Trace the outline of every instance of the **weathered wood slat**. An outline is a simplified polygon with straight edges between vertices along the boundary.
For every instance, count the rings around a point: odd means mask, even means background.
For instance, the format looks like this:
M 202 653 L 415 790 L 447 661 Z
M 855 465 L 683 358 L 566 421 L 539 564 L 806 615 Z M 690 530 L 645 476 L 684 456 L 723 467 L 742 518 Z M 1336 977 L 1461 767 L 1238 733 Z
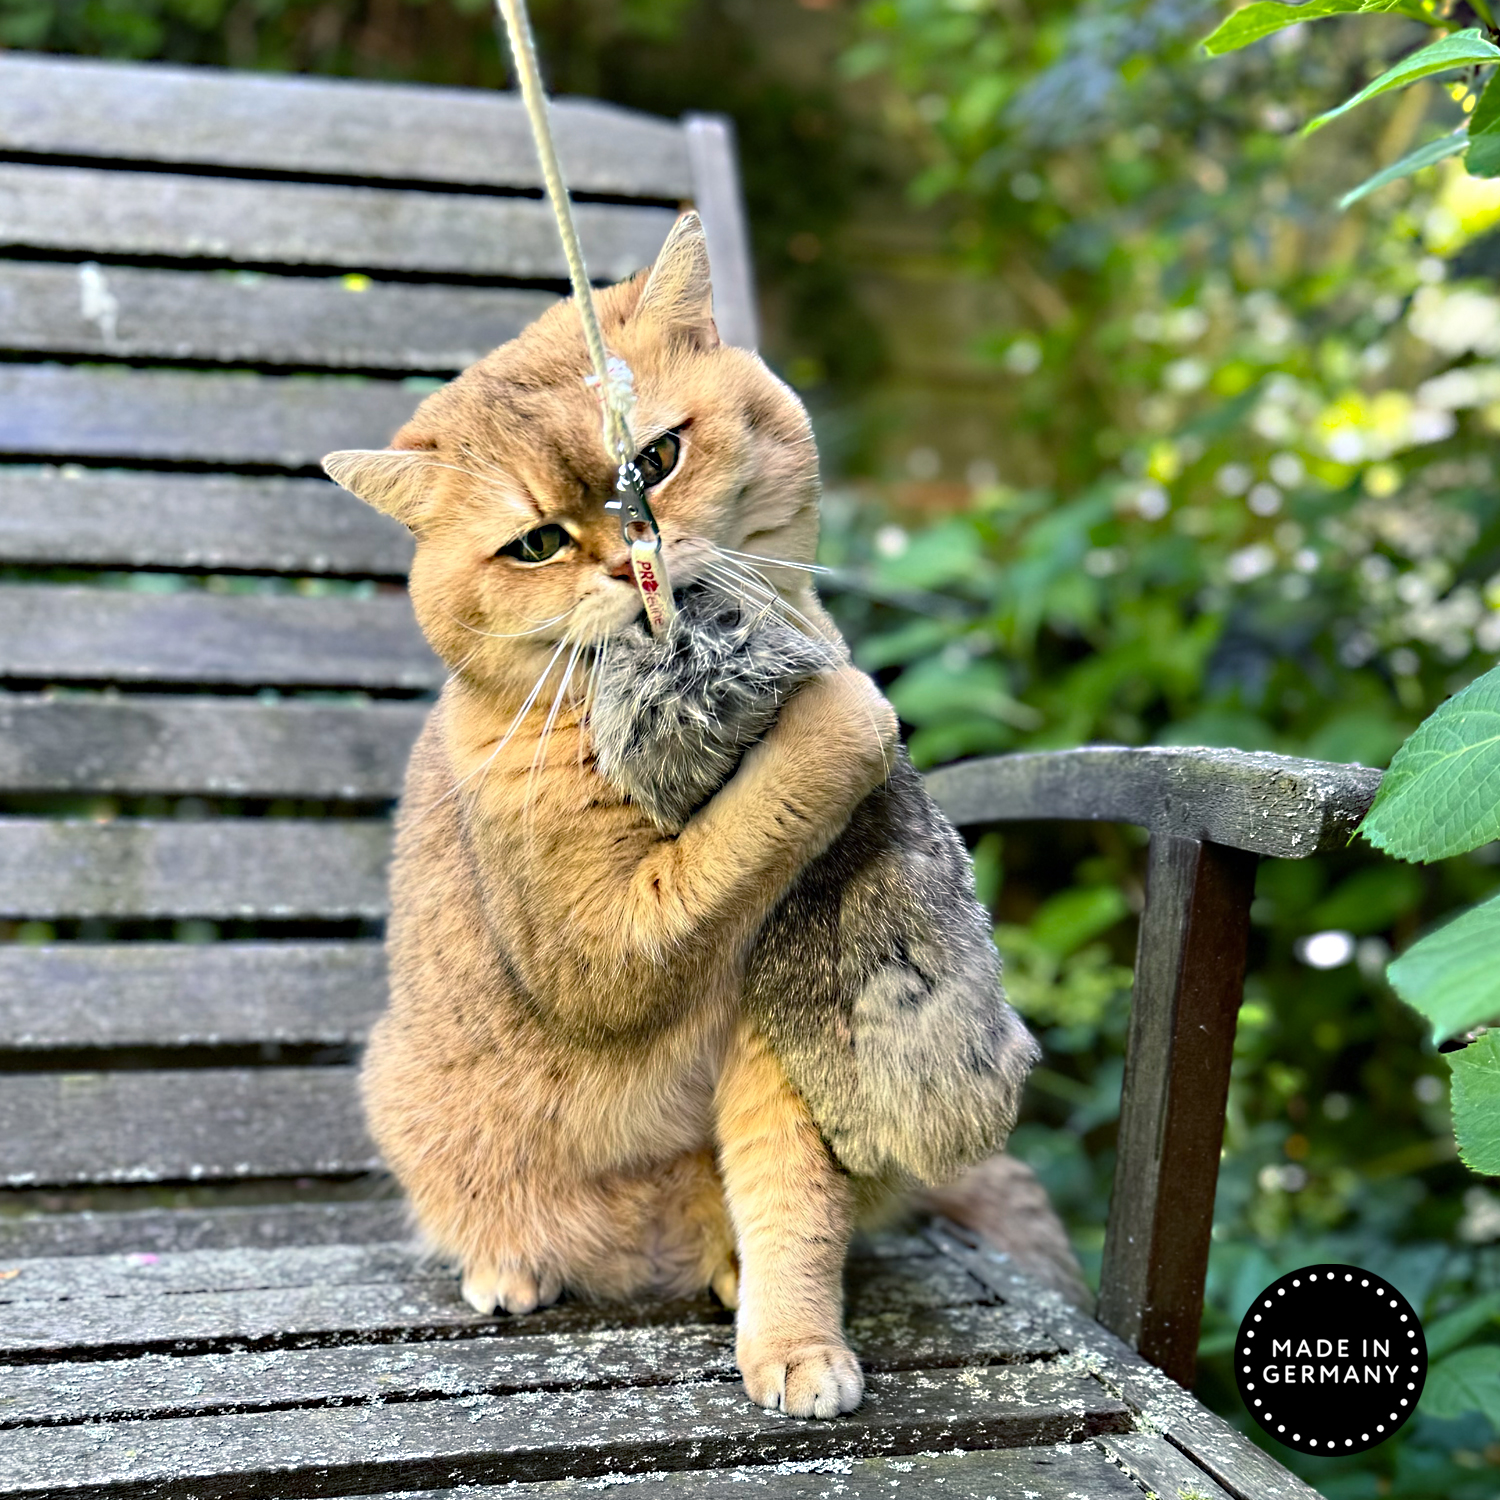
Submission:
M 931 1371 L 872 1376 L 863 1408 L 838 1422 L 792 1421 L 754 1407 L 734 1384 L 719 1382 L 580 1393 L 541 1393 L 181 1419 L 166 1423 L 123 1422 L 13 1433 L 6 1440 L 14 1495 L 141 1497 L 189 1493 L 206 1497 L 264 1494 L 277 1482 L 328 1495 L 367 1492 L 373 1489 L 620 1473 L 1073 1441 L 1129 1427 L 1128 1410 L 1086 1375 L 1044 1364 L 955 1372 Z
M 1319 1494 L 1226 1421 L 1205 1408 L 1187 1392 L 1098 1323 L 1088 1319 L 1054 1293 L 1041 1290 L 1010 1267 L 1006 1256 L 966 1243 L 962 1231 L 941 1221 L 926 1231 L 940 1250 L 956 1259 L 1012 1307 L 1027 1314 L 1070 1355 L 1094 1372 L 1099 1380 L 1144 1419 L 1142 1425 L 1165 1438 L 1235 1500 L 1320 1500 Z
M 423 1254 L 403 1241 L 381 1243 L 194 1251 L 163 1255 L 128 1253 L 101 1256 L 40 1258 L 21 1262 L 0 1289 L 0 1306 L 66 1303 L 65 1314 L 80 1310 L 80 1325 L 88 1323 L 88 1309 L 104 1299 L 132 1298 L 143 1337 L 151 1336 L 162 1312 L 188 1293 L 223 1297 L 235 1292 L 442 1282 L 457 1303 L 457 1274 L 447 1262 Z M 964 1306 L 991 1299 L 989 1292 L 964 1269 L 942 1255 L 898 1256 L 851 1260 L 850 1289 L 859 1314 L 871 1319 L 937 1307 Z M 213 1305 L 230 1313 L 229 1335 L 252 1330 L 232 1325 L 233 1299 Z M 151 1298 L 167 1298 L 154 1314 L 149 1308 Z
M 660 1385 L 736 1378 L 732 1327 L 719 1324 L 603 1329 L 566 1334 L 534 1333 L 524 1338 L 487 1336 L 423 1345 L 364 1345 L 195 1356 L 144 1355 L 127 1361 L 0 1366 L 0 1428 L 65 1425 L 88 1420 L 125 1420 L 518 1392 Z M 849 1338 L 867 1370 L 880 1371 L 1022 1363 L 1056 1354 L 1055 1345 L 1003 1307 L 932 1308 L 849 1320 Z
M 0 261 L 0 349 L 14 352 L 280 365 L 293 367 L 455 373 L 516 334 L 556 299 L 543 291 L 418 285 L 247 273 L 210 273 Z
M 393 798 L 399 793 L 407 755 L 428 713 L 426 703 L 323 704 L 294 700 L 279 703 L 139 694 L 113 698 L 48 698 L 35 694 L 0 695 L 0 788 L 34 792 L 89 792 L 202 794 L 233 797 L 290 797 L 371 801 Z
M 398 382 L 331 378 L 14 365 L 0 367 L 0 453 L 20 456 L 209 463 L 230 467 L 255 465 L 307 471 L 327 452 L 343 447 L 383 447 L 415 409 L 422 395 Z
M 195 589 L 166 595 L 72 586 L 0 585 L 0 677 L 29 682 L 215 683 L 251 686 L 350 688 L 425 691 L 440 687 L 446 672 L 423 639 L 404 596 L 392 594 L 372 598 L 223 595 Z
M 384 820 L 233 819 L 177 822 L 126 818 L 107 824 L 19 817 L 0 819 L 0 916 L 18 918 L 195 916 L 221 919 L 338 920 L 382 917 L 386 909 L 385 871 L 391 832 Z
M 538 189 L 542 182 L 522 105 L 515 94 L 154 65 L 146 69 L 113 63 L 9 54 L 0 60 L 0 151 L 411 181 Z M 564 99 L 551 101 L 552 124 L 564 173 L 575 191 L 674 199 L 691 197 L 692 185 L 683 133 L 675 123 L 593 101 Z
M 208 1208 L 183 1207 L 84 1212 L 36 1213 L 26 1217 L 0 1216 L 0 1265 L 11 1266 L 26 1258 L 84 1257 L 110 1253 L 165 1254 L 200 1249 L 271 1248 L 296 1245 L 365 1243 L 395 1240 L 410 1230 L 405 1202 L 392 1197 L 330 1201 L 291 1202 Z
M 142 473 L 71 467 L 18 465 L 0 467 L 0 561 L 30 565 L 87 566 L 389 578 L 404 577 L 410 565 L 413 544 L 407 530 L 323 479 L 258 478 L 187 473 Z
M 146 256 L 253 266 L 308 267 L 558 282 L 566 277 L 567 268 L 550 208 L 539 200 L 455 194 L 60 167 L 0 164 L 0 248 L 67 252 L 91 257 Z M 591 276 L 604 281 L 620 280 L 652 262 L 674 219 L 674 210 L 650 207 L 579 204 L 574 209 Z
M 361 1044 L 386 998 L 386 964 L 382 944 L 371 940 L 350 942 L 276 942 L 0 945 L 0 1051 L 277 1044 L 346 1047 Z
M 1108 1435 L 1096 1441 L 1133 1478 L 1147 1491 L 1158 1496 L 1194 1496 L 1196 1500 L 1231 1500 L 1224 1490 L 1165 1439 L 1152 1433 Z
M 264 1068 L 64 1074 L 11 1074 L 0 1089 L 0 1184 L 21 1187 L 87 1182 L 205 1181 L 241 1178 L 341 1175 L 375 1170 L 379 1160 L 363 1129 L 352 1067 Z
M 311 1263 L 328 1269 L 328 1280 L 310 1282 L 294 1252 L 198 1252 L 195 1257 L 174 1257 L 161 1280 L 190 1287 L 207 1259 L 236 1289 L 90 1296 L 84 1278 L 91 1259 L 38 1263 L 41 1289 L 75 1286 L 79 1296 L 0 1304 L 0 1351 L 14 1364 L 128 1357 L 150 1352 L 183 1356 L 242 1349 L 297 1348 L 469 1338 L 491 1333 L 521 1334 L 562 1333 L 645 1323 L 728 1323 L 729 1315 L 708 1295 L 672 1302 L 642 1298 L 616 1306 L 570 1301 L 524 1317 L 480 1317 L 460 1299 L 457 1275 L 434 1265 L 398 1278 L 399 1258 L 385 1250 L 387 1280 L 359 1280 L 383 1269 L 375 1255 L 338 1255 L 334 1247 Z M 886 1323 L 947 1307 L 971 1307 L 989 1295 L 978 1283 L 938 1258 L 868 1263 L 851 1276 L 847 1313 L 875 1336 Z M 117 1290 L 131 1279 L 118 1266 L 100 1273 Z M 27 1277 L 28 1262 L 14 1268 Z
M 1373 799 L 1381 778 L 1379 771 L 1356 765 L 1341 766 L 1260 752 L 1208 749 L 1090 747 L 1077 750 L 988 757 L 941 769 L 928 776 L 929 789 L 950 818 L 961 825 L 1014 820 L 1099 820 L 1139 824 L 1159 833 L 1204 840 L 1267 856 L 1299 858 L 1344 847 Z
M 648 1478 L 652 1500 L 857 1500 L 917 1500 L 917 1496 L 945 1500 L 1149 1500 L 1144 1490 L 1131 1482 L 1093 1442 L 1045 1447 L 917 1455 L 899 1459 L 846 1459 L 830 1464 L 761 1466 L 654 1474 Z M 582 1479 L 427 1491 L 420 1500 L 598 1500 L 599 1480 Z M 411 1500 L 410 1493 L 385 1495 L 374 1500 Z M 1150 1500 L 1180 1500 L 1174 1492 Z

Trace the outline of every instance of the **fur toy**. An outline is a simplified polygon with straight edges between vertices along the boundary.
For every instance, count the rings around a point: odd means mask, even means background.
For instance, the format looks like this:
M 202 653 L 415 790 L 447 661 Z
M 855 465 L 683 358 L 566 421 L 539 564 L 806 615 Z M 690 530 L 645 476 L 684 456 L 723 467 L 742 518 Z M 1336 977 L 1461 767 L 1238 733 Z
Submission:
M 1014 1124 L 1024 1078 L 1039 1054 L 1034 1041 L 1004 998 L 988 914 L 976 899 L 966 848 L 901 751 L 885 784 L 866 797 L 829 849 L 806 866 L 764 924 L 745 962 L 744 1000 L 841 1165 L 854 1175 L 938 1184 L 1000 1149 Z M 677 829 L 732 775 L 745 749 L 767 732 L 784 700 L 803 682 L 840 662 L 835 648 L 705 584 L 681 590 L 678 617 L 659 639 L 633 626 L 608 643 L 589 716 L 597 768 L 665 829 Z

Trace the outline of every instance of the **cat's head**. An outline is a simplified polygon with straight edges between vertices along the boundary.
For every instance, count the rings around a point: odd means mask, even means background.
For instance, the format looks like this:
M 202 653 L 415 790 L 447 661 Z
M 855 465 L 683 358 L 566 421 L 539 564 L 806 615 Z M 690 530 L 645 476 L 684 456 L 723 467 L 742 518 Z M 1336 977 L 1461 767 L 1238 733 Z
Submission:
M 591 372 L 576 308 L 571 299 L 550 309 L 520 334 L 424 400 L 387 450 L 332 453 L 323 466 L 338 483 L 411 528 L 417 543 L 410 584 L 414 606 L 427 637 L 449 666 L 480 682 L 514 681 L 518 670 L 564 641 L 592 645 L 630 624 L 640 609 L 616 512 L 605 512 L 616 477 L 602 444 L 600 405 L 584 378 Z M 713 322 L 708 258 L 701 221 L 691 212 L 679 218 L 652 268 L 596 297 L 605 342 L 632 370 L 637 398 L 634 428 L 674 587 L 744 568 L 734 551 L 810 563 L 817 536 L 818 463 L 808 420 L 800 401 L 753 353 L 721 343 Z

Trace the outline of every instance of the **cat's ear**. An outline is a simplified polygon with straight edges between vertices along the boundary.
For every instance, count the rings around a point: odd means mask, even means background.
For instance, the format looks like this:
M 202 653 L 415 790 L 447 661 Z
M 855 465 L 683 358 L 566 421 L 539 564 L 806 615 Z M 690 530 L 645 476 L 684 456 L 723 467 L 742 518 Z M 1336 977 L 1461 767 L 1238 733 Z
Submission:
M 670 338 L 686 339 L 701 349 L 713 348 L 720 342 L 713 319 L 710 265 L 702 221 L 696 212 L 687 211 L 678 218 L 659 253 L 635 309 L 635 318 L 654 321 Z
M 382 450 L 348 450 L 328 454 L 321 460 L 324 471 L 338 484 L 372 506 L 410 527 L 417 522 L 427 500 L 431 454 L 420 449 L 393 448 Z

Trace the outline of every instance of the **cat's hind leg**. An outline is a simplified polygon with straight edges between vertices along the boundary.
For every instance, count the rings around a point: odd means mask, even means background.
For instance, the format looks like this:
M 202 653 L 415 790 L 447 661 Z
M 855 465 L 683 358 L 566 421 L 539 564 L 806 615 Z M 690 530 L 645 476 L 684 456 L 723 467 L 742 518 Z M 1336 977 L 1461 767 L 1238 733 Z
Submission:
M 716 1102 L 722 1176 L 739 1249 L 737 1357 L 747 1393 L 756 1403 L 800 1417 L 833 1417 L 860 1405 L 864 1376 L 842 1333 L 842 1276 L 855 1209 L 853 1189 L 828 1152 L 805 1105 L 760 1034 L 747 1023 L 740 1028 L 721 1077 Z

